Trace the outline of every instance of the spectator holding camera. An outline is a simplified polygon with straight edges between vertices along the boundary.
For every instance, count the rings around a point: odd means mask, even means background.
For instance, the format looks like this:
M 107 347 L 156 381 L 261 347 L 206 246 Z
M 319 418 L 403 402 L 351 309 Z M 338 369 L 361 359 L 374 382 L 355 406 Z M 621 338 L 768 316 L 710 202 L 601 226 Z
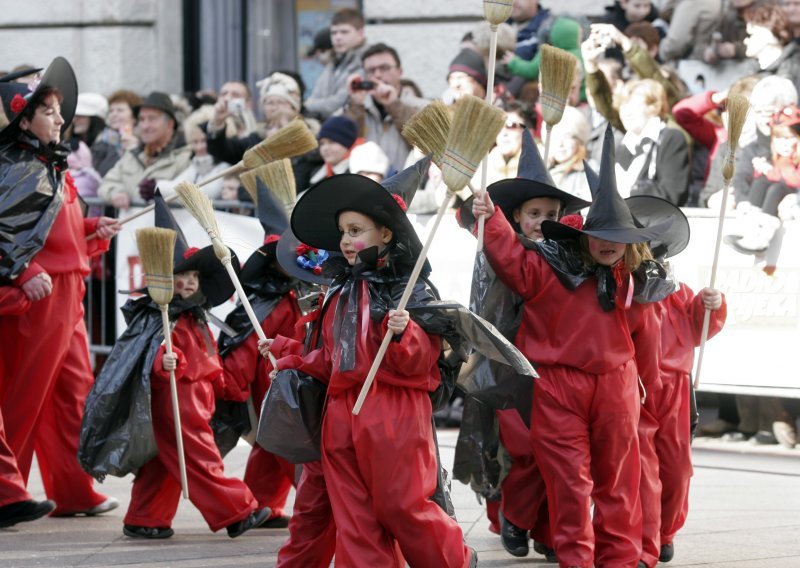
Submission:
M 98 190 L 98 196 L 106 202 L 119 209 L 129 209 L 132 200 L 152 198 L 156 184 L 156 179 L 172 179 L 187 168 L 191 161 L 192 149 L 182 144 L 182 137 L 178 135 L 178 123 L 172 101 L 166 93 L 154 91 L 148 95 L 144 101 L 133 109 L 138 122 L 141 145 L 134 149 L 126 151 L 121 158 L 105 176 Z
M 343 114 L 353 120 L 358 126 L 360 134 L 368 141 L 376 142 L 389 158 L 391 167 L 398 171 L 402 170 L 411 149 L 401 135 L 402 129 L 408 119 L 428 103 L 401 86 L 403 71 L 397 51 L 386 44 L 378 43 L 368 48 L 362 55 L 363 74 L 353 74 L 348 79 L 348 87 L 349 99 L 343 110 Z
M 241 81 L 235 80 L 224 83 L 221 88 L 214 108 L 214 112 L 208 124 L 207 131 L 209 136 L 216 135 L 223 135 L 230 138 L 245 137 L 256 131 L 257 124 L 253 111 L 252 94 L 247 84 Z

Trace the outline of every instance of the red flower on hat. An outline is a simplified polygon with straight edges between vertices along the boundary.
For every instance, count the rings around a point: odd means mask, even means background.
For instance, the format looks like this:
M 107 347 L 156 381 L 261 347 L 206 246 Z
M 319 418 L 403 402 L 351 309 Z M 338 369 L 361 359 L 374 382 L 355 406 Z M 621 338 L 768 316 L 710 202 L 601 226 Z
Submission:
M 308 245 L 303 243 L 299 243 L 296 248 L 295 251 L 298 256 L 304 256 L 308 253 L 313 251 L 316 252 L 316 250 Z
M 404 200 L 401 196 L 396 194 L 392 194 L 392 196 L 397 203 L 404 212 L 408 211 L 407 210 L 407 206 Z
M 16 114 L 20 113 L 27 105 L 27 101 L 19 94 L 15 94 L 10 103 L 10 110 Z
M 196 247 L 190 247 L 184 252 L 183 257 L 184 259 L 188 259 L 199 251 L 200 249 Z
M 276 242 L 280 240 L 280 235 L 272 234 L 265 237 L 263 245 L 267 245 Z
M 567 215 L 561 218 L 560 221 L 561 223 L 577 230 L 581 230 L 583 226 L 583 219 L 581 215 L 575 214 Z

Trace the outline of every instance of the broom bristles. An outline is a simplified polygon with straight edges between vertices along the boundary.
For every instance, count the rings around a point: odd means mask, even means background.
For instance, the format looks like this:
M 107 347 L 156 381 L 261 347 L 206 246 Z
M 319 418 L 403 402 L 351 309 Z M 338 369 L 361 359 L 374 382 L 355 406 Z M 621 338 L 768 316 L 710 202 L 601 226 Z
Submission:
M 725 183 L 729 184 L 733 177 L 735 172 L 735 153 L 738 146 L 739 140 L 747 115 L 750 106 L 747 98 L 741 95 L 732 95 L 728 97 L 726 105 L 728 114 L 728 141 L 729 149 L 728 154 L 725 158 L 723 164 L 722 172 Z
M 200 190 L 198 186 L 189 182 L 181 182 L 176 188 L 176 193 L 180 196 L 181 200 L 186 208 L 190 213 L 200 224 L 208 234 L 211 239 L 215 255 L 223 263 L 230 262 L 231 256 L 229 249 L 222 242 L 219 228 L 212 204 L 208 197 Z
M 257 205 L 257 179 L 263 179 L 263 170 L 268 166 L 262 165 L 241 174 L 239 177 L 241 184 L 247 192 L 253 203 Z
M 177 234 L 174 230 L 154 227 L 136 230 L 136 239 L 149 296 L 159 305 L 168 305 L 174 295 L 173 280 L 173 273 L 174 251 Z
M 296 200 L 296 183 L 290 159 L 283 159 L 256 168 L 241 175 L 240 180 L 251 198 L 254 204 L 258 204 L 257 180 L 261 180 L 272 193 L 286 206 L 293 206 Z
M 447 139 L 452 123 L 450 112 L 446 105 L 441 100 L 434 100 L 411 117 L 406 123 L 402 131 L 402 135 L 409 144 L 418 148 L 425 154 L 431 156 L 434 163 L 441 166 L 443 156 L 447 143 Z
M 500 108 L 492 106 L 483 100 L 467 94 L 456 103 L 453 118 L 441 167 L 443 180 L 451 192 L 459 192 L 469 183 L 482 159 L 492 147 L 505 121 L 505 113 Z
M 318 146 L 317 140 L 302 119 L 295 119 L 257 145 L 245 152 L 242 161 L 246 169 L 251 169 L 267 163 L 285 158 L 289 158 L 307 153 Z
M 577 69 L 578 61 L 575 56 L 561 49 L 545 44 L 540 47 L 542 55 L 541 62 L 540 100 L 543 118 L 549 127 L 561 121 L 568 97 L 573 84 Z
M 513 5 L 513 0 L 484 0 L 483 4 L 484 12 L 484 17 L 492 26 L 496 26 L 507 21 L 511 16 Z

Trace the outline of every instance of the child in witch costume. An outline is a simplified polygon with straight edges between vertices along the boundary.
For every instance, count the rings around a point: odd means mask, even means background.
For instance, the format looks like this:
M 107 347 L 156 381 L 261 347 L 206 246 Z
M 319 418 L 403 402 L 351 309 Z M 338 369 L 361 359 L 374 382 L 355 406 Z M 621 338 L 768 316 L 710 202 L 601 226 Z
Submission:
M 497 408 L 496 416 L 500 442 L 511 457 L 511 465 L 502 480 L 501 504 L 496 500 L 487 499 L 487 515 L 493 523 L 499 524 L 499 532 L 505 549 L 514 556 L 522 557 L 528 555 L 528 530 L 534 540 L 534 549 L 554 562 L 544 483 L 530 445 L 530 429 L 528 413 L 516 408 Z M 495 182 L 487 188 L 490 198 L 511 222 L 520 242 L 526 249 L 543 240 L 541 226 L 544 220 L 557 221 L 567 212 L 573 212 L 588 206 L 589 203 L 557 188 L 546 168 L 531 134 L 526 130 L 523 135 L 518 177 Z M 480 255 L 476 260 L 471 302 L 471 309 L 495 325 L 512 341 L 517 334 L 522 300 L 499 281 L 484 256 Z M 471 198 L 465 202 L 459 212 L 462 223 L 471 230 L 475 229 Z
M 276 249 L 282 234 L 289 226 L 284 206 L 259 178 L 257 184 L 257 213 L 265 233 L 264 244 L 249 257 L 242 270 L 240 280 L 267 337 L 282 336 L 299 341 L 303 340 L 305 333 L 302 326 L 295 327 L 302 315 L 293 287 L 297 283 L 280 269 L 276 262 Z M 258 339 L 243 306 L 239 305 L 226 317 L 226 322 L 237 334 L 233 337 L 223 335 L 220 340 L 220 353 L 228 380 L 226 384 L 236 387 L 225 392 L 221 399 L 244 401 L 251 393 L 256 415 L 260 413 L 263 399 L 270 385 L 271 363 L 259 355 Z M 258 500 L 260 507 L 269 507 L 273 514 L 260 526 L 263 528 L 286 528 L 290 519 L 282 513 L 295 478 L 295 466 L 284 459 L 269 452 L 256 443 L 251 451 L 245 471 L 244 480 Z
M 616 188 L 614 176 L 614 143 L 611 129 L 606 130 L 599 185 L 582 231 L 550 220 L 541 225 L 546 241 L 531 251 L 522 246 L 501 210 L 495 208 L 487 194 L 474 199 L 473 214 L 487 214 L 485 249 L 488 260 L 501 280 L 524 299 L 523 314 L 515 342 L 523 353 L 538 364 L 539 379 L 534 382 L 530 444 L 546 484 L 553 543 L 561 567 L 638 566 L 641 558 L 642 513 L 639 501 L 640 459 L 636 433 L 639 411 L 639 379 L 647 392 L 658 386 L 658 302 L 675 289 L 662 267 L 650 259 L 646 243 L 669 228 L 671 219 L 652 227 L 638 227 Z M 592 499 L 595 506 L 593 520 L 590 511 Z
M 190 500 L 201 512 L 212 531 L 227 528 L 228 535 L 233 538 L 264 522 L 270 515 L 269 508 L 260 508 L 248 487 L 240 480 L 224 476 L 222 459 L 216 447 L 209 422 L 214 411 L 214 382 L 226 380 L 213 336 L 206 322 L 204 307 L 217 305 L 230 298 L 234 289 L 227 274 L 210 246 L 200 250 L 188 248 L 179 228 L 175 252 L 174 277 L 175 298 L 170 305 L 170 319 L 172 323 L 173 354 L 167 355 L 162 345 L 156 353 L 151 368 L 151 408 L 153 428 L 158 455 L 140 467 L 134 481 L 130 504 L 124 520 L 123 534 L 136 538 L 168 538 L 174 533 L 170 526 L 176 512 L 181 491 L 174 423 L 169 386 L 170 370 L 175 372 L 177 386 Z M 157 226 L 177 227 L 166 205 L 158 194 L 156 200 Z M 161 316 L 148 296 L 134 301 L 139 309 L 153 310 L 152 318 Z
M 330 307 L 320 317 L 322 346 L 301 357 L 295 343 L 280 337 L 261 346 L 275 353 L 281 368 L 296 368 L 328 383 L 328 396 L 322 431 L 322 466 L 337 530 L 336 562 L 348 566 L 403 566 L 406 560 L 411 566 L 474 566 L 478 557 L 465 544 L 460 526 L 429 498 L 437 487 L 437 468 L 430 394 L 442 380 L 437 363 L 441 348 L 440 337 L 427 333 L 422 324 L 410 319 L 408 312 L 392 310 L 402 293 L 414 263 L 422 247 L 405 213 L 405 203 L 368 177 L 346 174 L 326 179 L 303 193 L 292 214 L 292 230 L 302 242 L 327 250 L 339 248 L 343 256 L 331 259 L 335 274 L 326 302 Z M 376 376 L 376 382 L 359 414 L 351 414 L 364 379 L 387 329 L 397 334 Z M 431 296 L 423 284 L 418 284 L 412 301 L 421 302 Z
M 696 295 L 685 283 L 680 283 L 680 288 L 659 303 L 661 327 L 660 386 L 649 393 L 641 412 L 638 430 L 642 464 L 641 497 L 643 516 L 643 562 L 651 568 L 659 561 L 668 563 L 674 555 L 673 539 L 684 523 L 688 512 L 688 496 L 690 480 L 693 472 L 691 461 L 691 427 L 693 407 L 693 387 L 690 376 L 694 361 L 694 348 L 700 344 L 705 310 L 711 310 L 709 338 L 717 334 L 723 327 L 727 313 L 725 298 L 717 289 L 705 288 Z M 689 242 L 689 222 L 678 208 L 659 198 L 635 195 L 626 200 L 635 219 L 643 225 L 658 223 L 669 217 L 676 219 L 669 230 L 649 243 L 655 258 L 669 258 L 681 252 Z

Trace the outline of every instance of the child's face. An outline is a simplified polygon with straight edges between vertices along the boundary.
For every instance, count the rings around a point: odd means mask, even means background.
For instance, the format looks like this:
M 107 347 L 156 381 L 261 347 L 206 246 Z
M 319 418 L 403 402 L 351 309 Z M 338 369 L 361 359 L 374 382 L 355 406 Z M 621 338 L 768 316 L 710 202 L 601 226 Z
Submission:
M 651 0 L 620 0 L 620 4 L 625 13 L 625 16 L 629 23 L 633 23 L 643 21 L 651 11 Z
M 238 190 L 240 183 L 237 179 L 224 179 L 220 197 L 223 200 L 238 200 Z
M 197 292 L 199 289 L 199 272 L 195 270 L 188 271 L 174 274 L 174 293 L 183 299 L 187 299 Z
M 597 238 L 592 236 L 588 236 L 588 244 L 589 252 L 593 260 L 598 264 L 609 267 L 615 265 L 624 255 L 627 245 L 623 243 L 616 243 Z
M 344 211 L 339 216 L 338 225 L 340 233 L 340 250 L 350 265 L 354 265 L 360 252 L 371 247 L 377 247 L 380 253 L 392 239 L 392 231 L 385 227 L 379 227 L 370 217 L 354 211 Z
M 521 207 L 515 210 L 513 214 L 514 221 L 519 224 L 524 235 L 529 238 L 538 241 L 544 240 L 544 236 L 541 230 L 541 225 L 544 220 L 549 220 L 556 221 L 558 218 L 561 204 L 559 200 L 547 197 L 540 197 L 527 200 L 523 203 Z
M 782 129 L 773 128 L 772 137 L 772 148 L 774 153 L 777 157 L 788 158 L 792 158 L 797 154 L 798 146 L 798 139 L 789 128 L 780 128 Z
M 334 166 L 340 163 L 345 157 L 349 149 L 344 146 L 327 138 L 322 138 L 319 142 L 319 147 L 320 153 L 325 163 L 331 166 Z

